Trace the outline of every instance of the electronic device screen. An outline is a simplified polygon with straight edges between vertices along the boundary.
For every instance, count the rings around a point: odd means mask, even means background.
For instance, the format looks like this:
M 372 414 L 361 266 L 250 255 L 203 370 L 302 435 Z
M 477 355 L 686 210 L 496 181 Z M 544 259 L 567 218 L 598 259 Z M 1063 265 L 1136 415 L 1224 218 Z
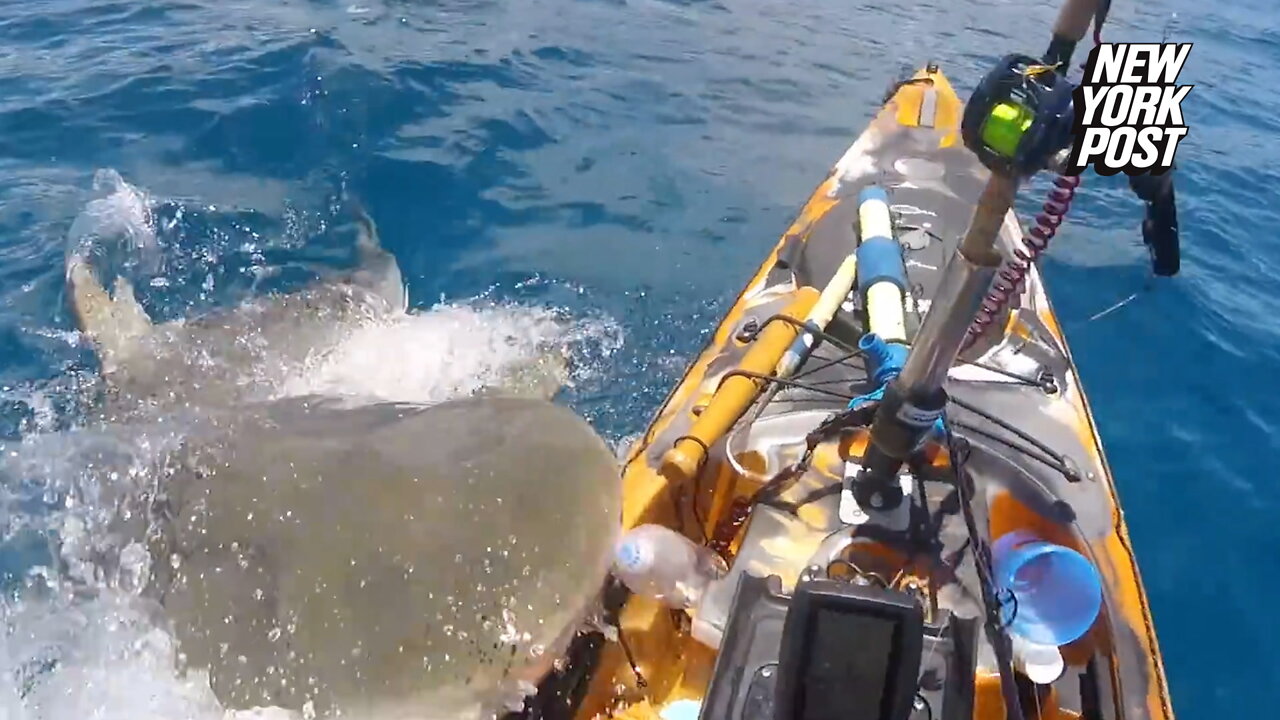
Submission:
M 887 686 L 891 681 L 889 666 L 895 660 L 887 650 L 896 646 L 894 635 L 898 627 L 892 618 L 850 614 L 827 608 L 818 608 L 811 625 L 811 639 L 812 659 L 800 679 L 803 689 L 803 707 L 801 720 L 877 720 L 884 716 L 884 697 L 893 694 Z
M 921 660 L 923 625 L 922 610 L 915 599 L 898 592 L 828 580 L 812 580 L 798 584 L 787 615 L 780 657 L 775 720 L 904 720 L 909 715 Z

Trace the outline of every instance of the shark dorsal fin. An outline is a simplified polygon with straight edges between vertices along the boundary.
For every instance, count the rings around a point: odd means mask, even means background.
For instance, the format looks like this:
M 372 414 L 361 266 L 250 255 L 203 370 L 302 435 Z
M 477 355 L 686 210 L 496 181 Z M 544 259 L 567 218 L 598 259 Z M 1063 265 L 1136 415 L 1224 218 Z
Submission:
M 91 267 L 83 261 L 74 261 L 68 266 L 67 277 L 70 298 L 78 329 L 92 340 L 101 360 L 104 374 L 111 374 L 124 362 L 141 339 L 151 333 L 153 327 L 149 317 L 136 299 L 131 282 L 119 276 L 113 285 L 113 292 L 110 296 Z
M 352 283 L 372 292 L 386 301 L 394 309 L 407 310 L 407 293 L 401 271 L 395 257 L 382 246 L 376 224 L 360 203 L 349 199 L 348 203 L 354 216 L 357 234 L 356 243 L 358 266 L 351 276 Z

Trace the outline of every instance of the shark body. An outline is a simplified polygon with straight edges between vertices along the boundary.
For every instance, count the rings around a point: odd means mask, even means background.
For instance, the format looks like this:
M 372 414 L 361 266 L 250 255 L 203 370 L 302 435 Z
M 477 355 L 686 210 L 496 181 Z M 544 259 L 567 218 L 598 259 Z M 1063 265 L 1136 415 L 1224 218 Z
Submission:
M 546 373 L 512 378 L 517 386 L 427 406 L 381 401 L 353 405 L 324 397 L 258 398 L 245 376 L 274 380 L 289 374 L 352 327 L 405 310 L 404 287 L 396 260 L 380 246 L 372 220 L 360 213 L 357 270 L 286 295 L 272 296 L 193 320 L 154 324 L 123 279 L 109 293 L 83 255 L 71 253 L 67 267 L 68 295 L 78 327 L 95 345 L 116 409 L 107 421 L 125 423 L 144 412 L 149 423 L 169 412 L 189 423 L 182 442 L 160 462 L 145 498 L 145 543 L 151 559 L 146 591 L 175 635 L 183 665 L 207 668 L 218 700 L 229 709 L 269 707 L 380 720 L 455 718 L 492 711 L 517 700 L 545 675 L 582 622 L 604 581 L 620 523 L 621 491 L 615 454 L 584 420 L 550 401 Z

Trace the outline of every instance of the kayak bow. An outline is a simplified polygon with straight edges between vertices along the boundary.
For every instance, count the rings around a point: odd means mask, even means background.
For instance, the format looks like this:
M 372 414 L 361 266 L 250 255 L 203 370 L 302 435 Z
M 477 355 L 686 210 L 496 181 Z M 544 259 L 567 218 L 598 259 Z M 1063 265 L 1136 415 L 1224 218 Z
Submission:
M 656 523 L 722 552 L 730 570 L 709 583 L 696 607 L 672 609 L 653 597 L 631 594 L 617 609 L 618 641 L 604 644 L 577 717 L 609 713 L 637 720 L 754 717 L 821 718 L 822 707 L 803 689 L 821 687 L 840 717 L 927 718 L 1173 718 L 1160 653 L 1112 477 L 1069 350 L 1034 265 L 993 321 L 942 376 L 949 399 L 944 422 L 928 417 L 927 439 L 899 477 L 905 500 L 895 509 L 860 503 L 852 490 L 870 442 L 870 418 L 886 379 L 902 369 L 898 342 L 917 343 L 922 325 L 949 297 L 944 274 L 992 175 L 959 141 L 963 104 L 941 71 L 930 65 L 902 83 L 809 199 L 631 451 L 625 470 L 624 528 Z M 1001 539 L 1024 538 L 1088 562 L 1097 579 L 1101 603 L 1079 636 L 1049 648 L 1011 632 L 1042 610 L 1033 594 L 982 576 L 1001 568 Z M 922 628 L 913 642 L 878 640 L 870 625 L 834 650 L 815 639 L 838 637 L 834 629 L 798 638 L 828 600 L 849 618 L 898 617 L 896 628 Z M 879 662 L 884 702 L 840 696 L 857 682 L 829 684 L 814 664 L 792 663 L 796 647 L 827 662 Z M 989 222 L 998 263 L 1026 247 L 1021 227 L 1007 206 Z M 993 612 L 1008 643 L 1014 691 L 1002 692 L 997 649 L 980 629 Z M 968 523 L 991 554 L 976 561 Z M 870 608 L 901 608 L 902 615 L 858 615 Z M 829 308 L 831 291 L 842 300 L 828 318 Z M 983 608 L 988 589 L 998 606 Z M 875 254 L 888 241 L 896 252 Z

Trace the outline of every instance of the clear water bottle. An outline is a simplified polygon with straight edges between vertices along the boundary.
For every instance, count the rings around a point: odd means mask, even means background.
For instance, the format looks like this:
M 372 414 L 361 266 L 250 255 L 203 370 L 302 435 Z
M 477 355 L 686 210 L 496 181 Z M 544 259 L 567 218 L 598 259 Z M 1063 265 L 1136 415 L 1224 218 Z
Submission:
M 721 557 L 711 549 L 697 544 L 679 533 L 660 525 L 649 524 L 636 527 L 623 536 L 617 548 L 614 561 L 614 574 L 634 593 L 654 598 L 673 608 L 688 609 L 696 607 L 708 585 L 725 574 L 727 569 Z
M 1098 571 L 1088 559 L 1073 549 L 1042 540 L 1026 532 L 1018 531 L 1001 536 L 992 546 L 992 567 L 995 585 L 1012 593 L 1016 601 L 1003 608 L 1010 631 L 1032 643 L 1054 647 L 1065 645 L 1081 637 L 1090 629 L 1101 609 L 1102 583 Z

